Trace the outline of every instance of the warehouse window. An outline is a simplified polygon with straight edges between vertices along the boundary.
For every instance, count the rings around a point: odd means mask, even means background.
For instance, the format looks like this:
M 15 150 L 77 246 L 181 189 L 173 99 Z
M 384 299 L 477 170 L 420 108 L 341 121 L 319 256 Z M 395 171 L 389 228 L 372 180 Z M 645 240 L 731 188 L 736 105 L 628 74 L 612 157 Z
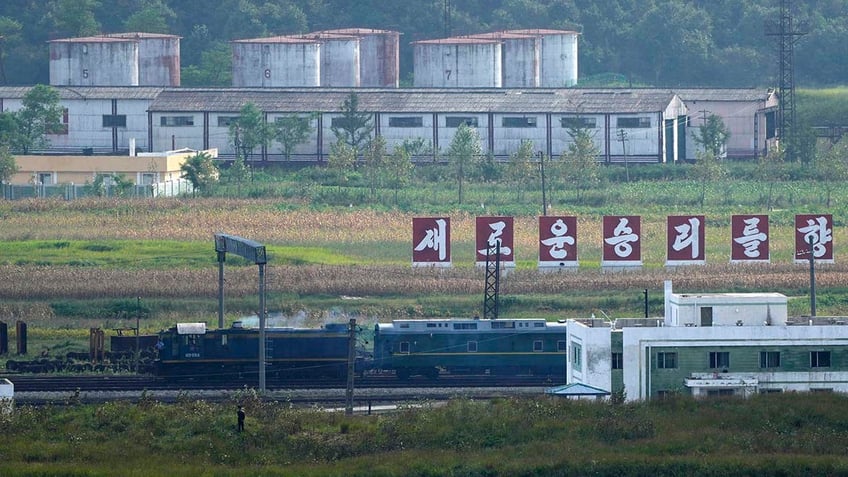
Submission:
M 562 117 L 560 120 L 562 128 L 571 129 L 593 129 L 597 127 L 596 122 L 596 118 L 590 117 L 591 118 L 581 117 Z
M 389 117 L 389 127 L 407 128 L 412 127 L 423 127 L 423 118 L 419 116 L 412 116 L 408 117 Z
M 709 369 L 729 368 L 729 352 L 709 352 Z
M 102 115 L 102 127 L 107 128 L 117 127 L 122 128 L 126 128 L 126 115 Z
M 470 352 L 477 352 L 478 348 L 478 346 L 477 341 L 471 341 L 467 342 L 467 351 Z
M 831 358 L 830 351 L 811 351 L 810 354 L 810 365 L 812 368 L 825 367 L 830 367 L 831 363 Z
M 446 128 L 457 128 L 464 124 L 471 127 L 478 127 L 478 117 L 451 116 L 446 116 Z
M 617 352 L 613 352 L 612 355 L 612 363 L 611 369 L 623 369 L 623 353 Z
M 399 345 L 399 352 L 407 354 L 411 351 L 410 350 L 409 342 L 400 342 Z
M 160 126 L 171 126 L 175 127 L 186 126 L 194 126 L 194 116 L 162 116 L 160 119 Z
M 502 117 L 502 126 L 506 128 L 537 128 L 537 117 Z
M 541 340 L 535 340 L 533 344 L 533 351 L 536 352 L 542 352 L 543 350 L 543 341 Z
M 775 368 L 780 367 L 780 351 L 761 351 L 760 354 L 760 368 Z
M 651 128 L 651 119 L 648 117 L 618 117 L 617 120 L 617 128 Z
M 582 368 L 582 346 L 576 343 L 572 343 L 572 351 L 571 355 L 572 359 L 572 366 L 575 368 Z
M 219 116 L 217 119 L 218 127 L 228 127 L 230 126 L 237 121 L 238 121 L 239 117 L 237 116 Z
M 677 368 L 677 352 L 657 352 L 657 369 L 673 369 Z

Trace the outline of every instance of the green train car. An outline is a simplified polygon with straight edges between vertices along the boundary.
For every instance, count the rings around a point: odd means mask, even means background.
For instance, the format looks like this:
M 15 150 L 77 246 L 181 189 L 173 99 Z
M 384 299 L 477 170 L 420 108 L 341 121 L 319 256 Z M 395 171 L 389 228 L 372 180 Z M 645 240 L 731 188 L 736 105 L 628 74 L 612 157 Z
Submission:
M 394 320 L 390 323 L 375 324 L 374 345 L 374 368 L 384 371 L 394 371 L 400 380 L 418 375 L 436 379 L 441 373 L 457 374 L 526 375 L 564 377 L 566 366 L 566 324 L 538 319 L 508 319 L 484 320 L 476 319 L 463 319 Z

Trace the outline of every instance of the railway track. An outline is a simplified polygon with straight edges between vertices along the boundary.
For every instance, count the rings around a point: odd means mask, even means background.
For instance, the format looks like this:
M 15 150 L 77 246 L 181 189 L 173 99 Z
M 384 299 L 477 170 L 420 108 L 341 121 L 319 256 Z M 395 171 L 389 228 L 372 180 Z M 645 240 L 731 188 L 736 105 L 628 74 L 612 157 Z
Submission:
M 102 391 L 187 390 L 228 390 L 258 387 L 258 379 L 242 379 L 227 381 L 206 381 L 196 378 L 162 380 L 152 376 L 126 375 L 28 375 L 24 374 L 14 375 L 7 374 L 0 377 L 9 379 L 15 385 L 15 392 L 66 392 L 80 391 L 91 392 Z M 564 383 L 562 378 L 556 379 L 534 376 L 493 376 L 443 375 L 436 379 L 417 377 L 402 381 L 391 375 L 369 375 L 355 379 L 355 387 L 360 389 L 415 388 L 460 388 L 545 387 Z M 267 390 L 325 389 L 345 388 L 346 382 L 342 380 L 312 379 L 303 379 L 280 381 L 269 379 L 265 381 Z

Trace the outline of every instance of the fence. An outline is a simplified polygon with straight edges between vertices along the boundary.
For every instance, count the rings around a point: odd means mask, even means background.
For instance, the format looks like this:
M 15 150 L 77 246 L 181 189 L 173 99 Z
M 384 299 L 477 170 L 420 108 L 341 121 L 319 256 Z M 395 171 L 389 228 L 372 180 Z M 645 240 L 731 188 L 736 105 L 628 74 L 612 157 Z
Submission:
M 145 185 L 134 185 L 126 189 L 120 190 L 116 187 L 111 185 L 105 185 L 98 190 L 89 184 L 63 184 L 47 185 L 43 184 L 31 185 L 1 184 L 3 200 L 19 200 L 33 198 L 57 198 L 65 200 L 72 200 L 81 198 L 98 196 L 105 197 L 116 197 L 120 196 L 134 198 L 169 197 L 191 194 L 193 190 L 191 183 L 180 179 Z

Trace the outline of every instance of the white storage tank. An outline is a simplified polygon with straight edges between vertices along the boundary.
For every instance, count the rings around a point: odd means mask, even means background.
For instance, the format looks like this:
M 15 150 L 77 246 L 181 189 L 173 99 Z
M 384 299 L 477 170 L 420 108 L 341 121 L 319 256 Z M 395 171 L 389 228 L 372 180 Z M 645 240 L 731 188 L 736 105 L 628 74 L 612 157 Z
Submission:
M 501 41 L 502 53 L 501 61 L 502 67 L 502 86 L 508 88 L 532 88 L 539 87 L 541 38 L 536 35 L 513 33 L 505 31 L 467 35 L 471 38 L 489 39 Z
M 232 42 L 233 60 L 233 76 L 232 83 L 234 87 L 315 87 L 320 86 L 321 67 L 320 63 L 321 43 L 314 40 L 285 36 L 237 40 Z
M 0 414 L 12 412 L 14 404 L 14 386 L 12 382 L 4 378 L 0 380 Z
M 317 32 L 304 35 L 298 35 L 292 37 L 312 40 L 320 43 L 320 86 L 327 87 L 360 87 L 360 39 L 356 36 Z
M 138 64 L 139 46 L 137 41 L 131 39 L 96 36 L 94 37 L 73 38 L 53 40 L 49 42 L 50 58 L 49 66 L 50 72 L 50 84 L 54 86 L 139 86 L 139 71 Z
M 579 33 L 575 31 L 542 29 L 527 29 L 523 30 L 510 30 L 509 33 L 535 35 L 541 38 L 540 61 L 540 87 L 553 88 L 570 87 L 577 84 L 578 70 L 578 50 L 577 41 Z
M 502 87 L 501 54 L 501 43 L 497 40 L 460 37 L 446 39 L 426 40 L 413 42 L 414 52 L 414 87 Z
M 180 86 L 180 37 L 174 35 L 138 32 L 131 32 L 106 35 L 109 37 L 135 40 L 138 44 L 138 63 L 139 77 L 138 82 L 139 86 L 155 86 L 176 87 Z
M 354 36 L 359 38 L 360 87 L 381 87 L 395 88 L 399 87 L 399 39 L 400 33 L 395 31 L 359 28 L 349 28 L 345 29 L 327 30 L 318 33 Z

